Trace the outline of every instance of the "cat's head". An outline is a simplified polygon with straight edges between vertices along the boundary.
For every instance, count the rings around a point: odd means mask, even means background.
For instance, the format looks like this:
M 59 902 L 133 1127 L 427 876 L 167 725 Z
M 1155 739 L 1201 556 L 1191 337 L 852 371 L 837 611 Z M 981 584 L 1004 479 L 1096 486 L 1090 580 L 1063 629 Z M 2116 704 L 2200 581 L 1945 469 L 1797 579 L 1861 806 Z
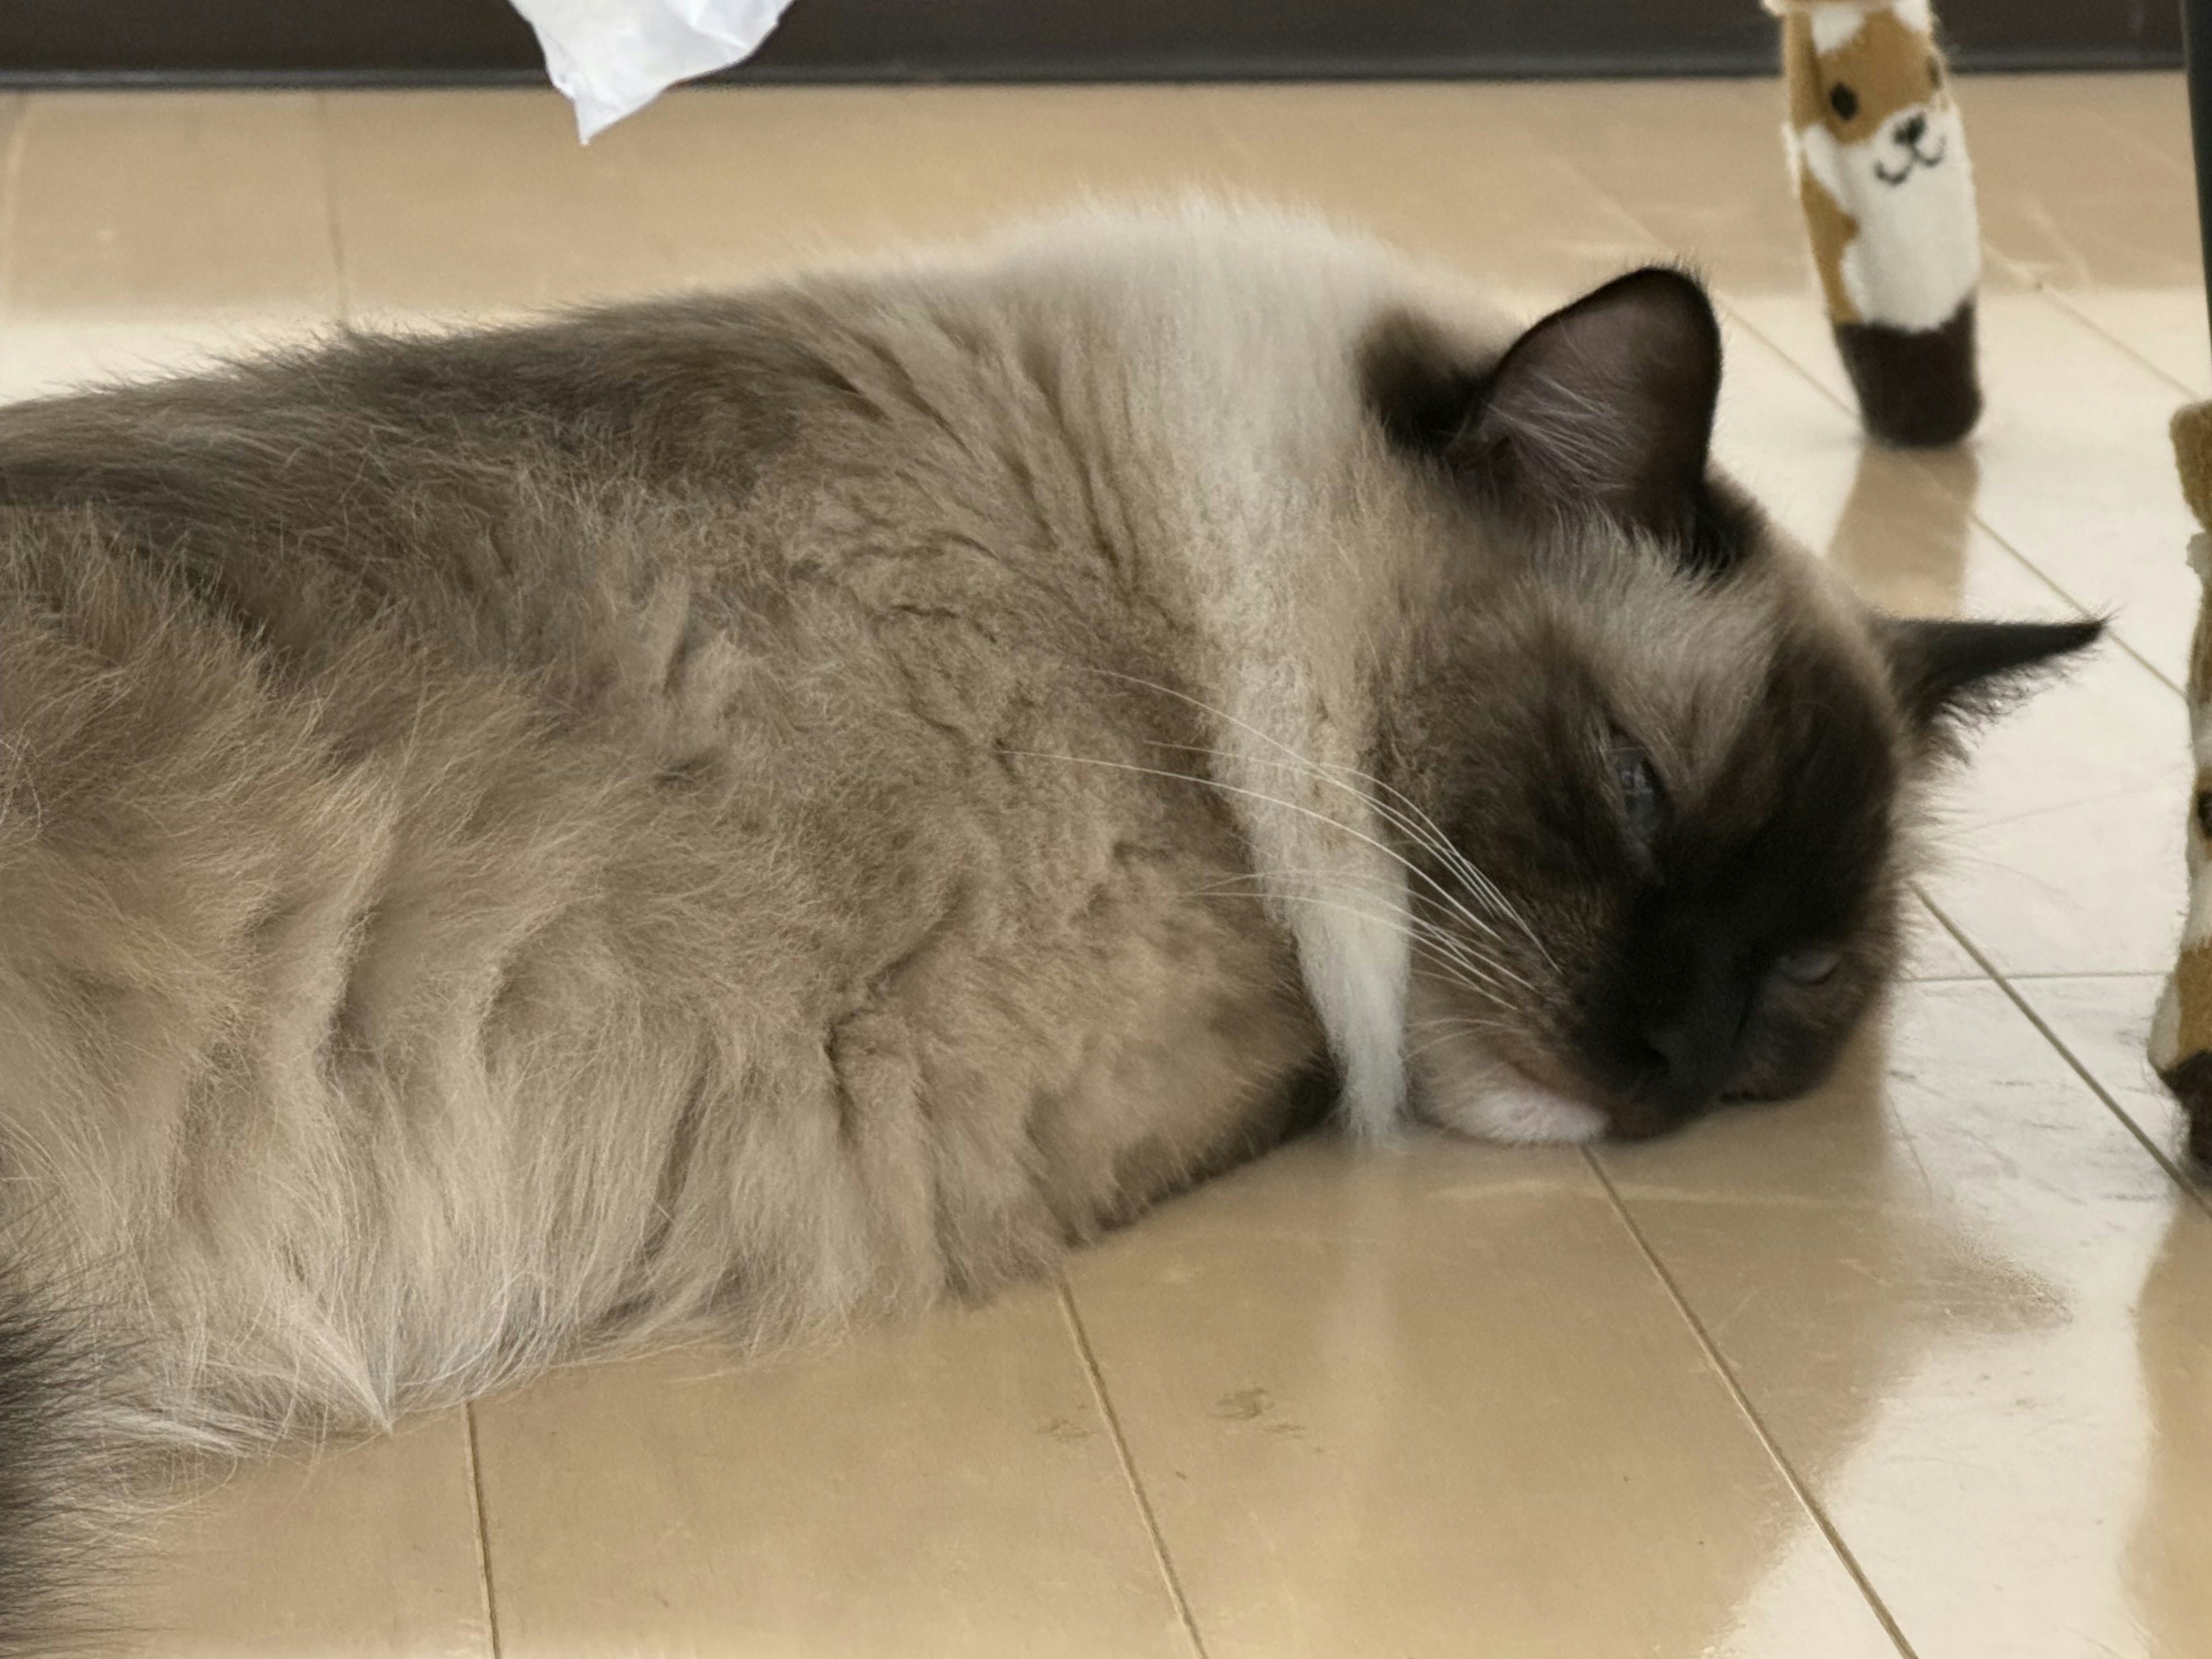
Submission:
M 1650 1135 L 1724 1101 L 1787 1099 L 1819 1084 L 1896 971 L 1917 787 L 1973 721 L 2099 634 L 2100 623 L 1912 622 L 1878 616 L 1846 595 L 1707 464 L 1721 373 L 1721 336 L 1707 296 L 1689 276 L 1656 268 L 1625 276 L 1537 324 L 1490 363 L 1456 352 L 1441 331 L 1401 318 L 1377 328 L 1364 355 L 1364 391 L 1391 447 L 1432 511 L 1452 573 L 1418 623 L 1376 763 L 1382 811 L 1410 861 L 1418 943 L 1408 1036 L 1417 1093 L 1442 1120 L 1483 1133 L 1524 1139 Z

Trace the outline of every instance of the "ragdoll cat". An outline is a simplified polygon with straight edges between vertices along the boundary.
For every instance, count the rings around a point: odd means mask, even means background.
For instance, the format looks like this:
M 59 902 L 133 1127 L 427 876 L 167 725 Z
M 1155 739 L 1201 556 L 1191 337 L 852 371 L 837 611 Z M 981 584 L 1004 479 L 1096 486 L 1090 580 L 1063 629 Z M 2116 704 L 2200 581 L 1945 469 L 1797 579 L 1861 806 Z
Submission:
M 1509 1139 L 1651 1134 L 1723 1100 L 1787 1097 L 1818 1082 L 1893 972 L 1914 794 L 1961 720 L 2097 626 L 1896 623 L 1859 607 L 1707 466 L 1720 335 L 1698 284 L 1663 268 L 1628 275 L 1522 332 L 1452 285 L 1304 224 L 1197 210 L 1158 220 L 1081 220 L 964 256 L 435 340 L 359 337 L 217 373 L 0 409 L 0 1650 L 44 1639 L 79 1512 L 145 1442 L 240 1448 L 384 1423 L 576 1358 L 708 1331 L 748 1346 L 993 1286 L 1279 1135 L 1332 1091 L 1356 1130 L 1384 1134 L 1409 1116 Z

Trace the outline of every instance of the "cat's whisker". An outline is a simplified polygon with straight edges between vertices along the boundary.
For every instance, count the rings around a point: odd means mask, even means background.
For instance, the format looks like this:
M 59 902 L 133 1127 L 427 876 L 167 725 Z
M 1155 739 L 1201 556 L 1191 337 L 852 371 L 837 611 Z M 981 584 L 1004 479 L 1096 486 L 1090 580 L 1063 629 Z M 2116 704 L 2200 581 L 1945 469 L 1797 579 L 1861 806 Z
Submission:
M 1388 811 L 1379 802 L 1331 775 L 1333 772 L 1344 772 L 1395 797 L 1410 814 L 1417 814 L 1423 825 L 1427 825 L 1427 832 L 1422 832 L 1401 817 L 1396 822 L 1401 833 L 1449 862 L 1476 894 L 1516 923 L 1555 972 L 1559 967 L 1527 920 L 1498 887 L 1451 843 L 1433 818 L 1402 791 L 1371 774 L 1348 765 L 1324 765 L 1306 757 L 1277 737 L 1272 737 L 1248 721 L 1242 721 L 1223 708 L 1217 708 L 1198 697 L 1137 675 L 1124 675 L 1107 668 L 1095 668 L 1095 672 L 1173 699 L 1241 730 L 1252 735 L 1307 769 L 1324 783 L 1332 783 L 1356 796 L 1377 811 Z M 1160 748 L 1191 748 L 1188 745 L 1163 744 Z
M 1044 751 L 1007 748 L 997 751 L 1003 756 L 1052 760 L 1074 764 L 1085 764 L 1207 787 L 1222 793 L 1261 801 L 1330 826 L 1380 853 L 1435 890 L 1474 927 L 1488 927 L 1430 874 L 1382 841 L 1337 817 L 1279 796 L 1194 774 L 1141 766 L 1135 763 Z
M 1515 925 L 1556 972 L 1559 966 L 1522 915 L 1498 886 L 1449 842 L 1434 821 L 1400 790 L 1360 769 L 1316 763 L 1288 746 L 1202 702 L 1149 682 L 1134 681 L 1148 689 L 1174 697 L 1262 738 L 1287 756 L 1287 761 L 1257 763 L 1286 766 L 1349 793 L 1375 811 L 1416 846 L 1431 854 L 1480 900 Z M 1341 771 L 1395 797 L 1403 805 L 1393 807 L 1333 775 Z M 1147 746 L 1219 757 L 1218 750 L 1205 746 L 1154 740 Z M 1499 939 L 1495 928 L 1447 897 L 1473 926 Z
M 1487 971 L 1495 973 L 1531 993 L 1536 988 L 1502 960 L 1486 952 L 1478 943 L 1442 926 L 1409 907 L 1406 924 L 1423 936 L 1429 938 L 1456 954 L 1477 962 Z M 1352 886 L 1343 890 L 1358 893 L 1360 890 Z
M 1449 865 L 1480 896 L 1514 922 L 1556 972 L 1559 966 L 1522 915 L 1497 884 L 1474 865 L 1449 840 L 1431 816 L 1402 791 L 1371 774 L 1355 768 L 1330 763 L 1328 770 L 1341 771 L 1393 797 L 1400 805 L 1400 809 L 1425 831 L 1414 838 Z
M 1339 769 L 1371 782 L 1403 799 L 1402 793 L 1357 769 L 1328 767 L 1297 754 L 1286 745 L 1276 744 L 1290 757 L 1285 761 L 1254 763 L 1280 767 L 1317 780 L 1349 794 L 1375 811 L 1419 848 L 1434 854 L 1469 884 L 1475 896 L 1497 906 L 1501 912 L 1526 929 L 1526 925 L 1494 885 L 1447 842 L 1424 813 L 1419 823 L 1403 811 L 1376 800 L 1331 774 Z M 1148 739 L 1147 746 L 1222 758 L 1218 750 L 1207 746 Z M 1487 929 L 1487 924 L 1470 916 L 1469 921 Z
M 1163 775 L 1184 777 L 1193 781 L 1203 782 L 1233 793 L 1243 793 L 1284 806 L 1336 827 L 1382 852 L 1430 887 L 1471 927 L 1502 941 L 1502 937 L 1492 924 L 1468 908 L 1466 903 L 1429 873 L 1377 838 L 1370 836 L 1341 819 L 1279 797 L 1218 783 L 1217 780 L 1196 777 L 1188 774 L 1164 773 Z M 1343 791 L 1378 813 L 1384 820 L 1419 845 L 1429 846 L 1428 839 L 1406 819 L 1341 780 L 1329 775 L 1327 771 L 1284 744 L 1261 733 L 1257 733 L 1290 757 L 1288 763 L 1257 763 L 1280 766 L 1288 765 L 1297 771 Z M 1182 744 L 1154 740 L 1148 746 L 1188 753 L 1201 754 L 1214 759 L 1223 758 L 1218 750 L 1200 745 Z M 1231 716 L 1211 709 L 1196 699 L 1182 698 L 1199 708 L 1237 725 L 1243 726 Z M 1449 847 L 1430 846 L 1429 850 L 1451 856 L 1457 856 Z M 1506 913 L 1527 932 L 1527 926 L 1510 907 L 1504 907 Z M 1153 690 L 1172 696 L 1182 696 L 1164 687 L 1150 686 Z M 1495 886 L 1485 882 L 1484 885 L 1495 894 Z M 1540 952 L 1543 948 L 1539 941 L 1535 941 Z M 1465 867 L 1471 872 L 1474 867 L 1468 864 Z
M 1410 909 L 1402 916 L 1372 915 L 1368 919 L 1386 921 L 1396 930 L 1428 943 L 1486 977 L 1494 975 L 1533 993 L 1534 988 L 1527 980 L 1499 959 L 1484 953 L 1472 942 Z M 1209 890 L 1197 890 L 1195 896 L 1228 896 L 1231 885 L 1262 883 L 1268 878 L 1255 872 L 1226 878 Z M 1379 899 L 1382 896 L 1366 889 L 1339 880 L 1328 884 L 1334 890 L 1364 898 Z M 1275 889 L 1276 896 L 1285 900 L 1312 897 L 1292 890 Z M 1277 881 L 1283 876 L 1308 877 L 1326 872 L 1292 870 L 1276 873 Z
M 1487 997 L 1502 998 L 1504 986 L 1481 962 L 1457 952 L 1455 942 L 1446 937 L 1429 938 L 1412 931 L 1397 917 L 1312 895 L 1294 893 L 1276 896 L 1291 902 L 1304 903 L 1383 924 L 1406 939 L 1416 952 L 1426 952 L 1431 966 L 1443 969 L 1451 982 Z M 1197 890 L 1192 896 L 1247 897 L 1261 901 L 1269 896 L 1258 892 L 1245 894 Z

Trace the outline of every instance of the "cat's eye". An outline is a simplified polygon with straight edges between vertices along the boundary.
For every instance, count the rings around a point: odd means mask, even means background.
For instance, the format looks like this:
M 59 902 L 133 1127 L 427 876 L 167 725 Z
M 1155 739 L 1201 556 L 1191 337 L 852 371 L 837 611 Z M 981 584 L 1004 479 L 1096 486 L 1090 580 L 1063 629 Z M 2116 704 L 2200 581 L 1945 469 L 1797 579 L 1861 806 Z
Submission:
M 1828 100 L 1832 109 L 1838 118 L 1846 122 L 1852 120 L 1859 112 L 1859 100 L 1854 90 L 1846 84 L 1839 82 L 1832 87 Z
M 1613 750 L 1613 768 L 1622 811 L 1631 831 L 1639 842 L 1649 845 L 1663 826 L 1668 805 L 1666 793 L 1647 755 L 1626 740 L 1616 742 Z
M 1777 959 L 1774 969 L 1782 977 L 1796 984 L 1806 986 L 1818 985 L 1832 977 L 1841 964 L 1842 957 L 1838 951 L 1827 948 L 1808 948 L 1784 954 Z

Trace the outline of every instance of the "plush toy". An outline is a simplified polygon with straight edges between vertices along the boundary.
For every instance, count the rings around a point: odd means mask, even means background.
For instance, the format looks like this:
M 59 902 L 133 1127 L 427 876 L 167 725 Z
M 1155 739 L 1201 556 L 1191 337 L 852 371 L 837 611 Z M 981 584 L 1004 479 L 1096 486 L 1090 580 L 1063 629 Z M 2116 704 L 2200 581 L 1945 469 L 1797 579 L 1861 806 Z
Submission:
M 2212 1165 L 2212 403 L 2185 408 L 2172 421 L 2172 437 L 2185 495 L 2205 533 L 2191 540 L 2190 561 L 2208 587 L 2197 619 L 2190 659 L 2187 693 L 2197 778 L 2190 805 L 2187 828 L 2189 908 L 2177 963 L 2165 987 L 2151 1029 L 2148 1055 L 2155 1070 L 2185 1109 L 2190 1152 L 2199 1162 Z
M 1790 107 L 1785 134 L 1830 321 L 1869 431 L 1894 445 L 1924 446 L 1955 442 L 1972 427 L 1982 408 L 1976 361 L 1976 294 L 1980 266 L 1978 225 L 1964 132 L 1926 0 L 1765 0 L 1783 19 L 1784 68 Z

